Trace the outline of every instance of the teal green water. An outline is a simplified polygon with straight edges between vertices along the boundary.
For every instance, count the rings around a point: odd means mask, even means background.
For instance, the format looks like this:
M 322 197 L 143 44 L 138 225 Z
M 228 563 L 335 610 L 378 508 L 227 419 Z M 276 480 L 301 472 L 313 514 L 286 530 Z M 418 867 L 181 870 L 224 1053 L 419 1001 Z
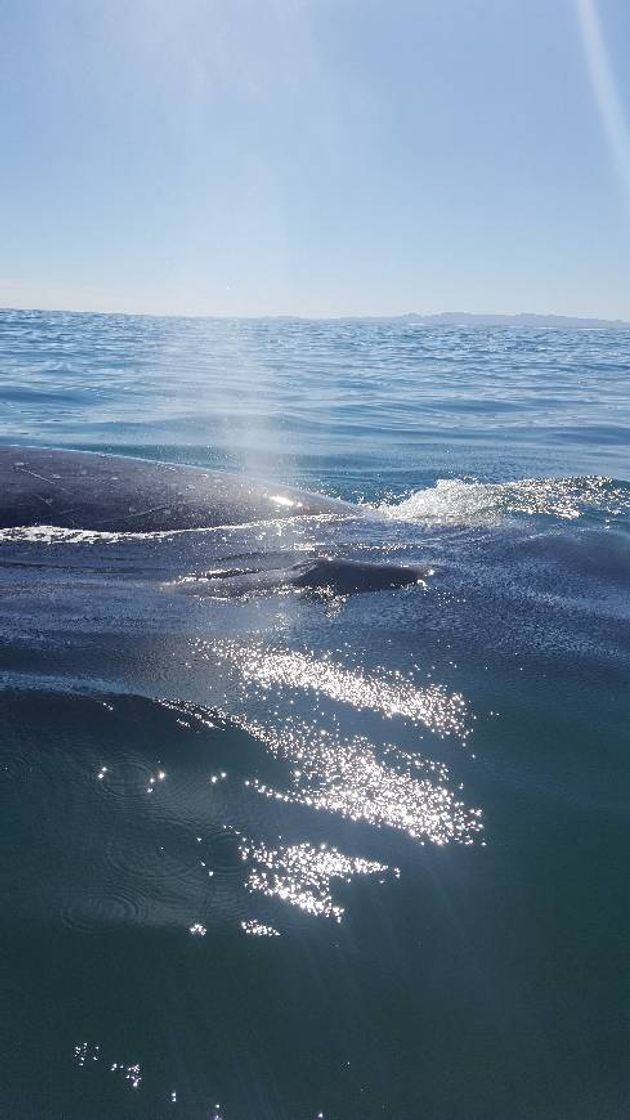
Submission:
M 65 1120 L 179 1117 L 228 1120 L 622 1120 L 627 1112 L 629 995 L 627 858 L 630 836 L 628 804 L 630 479 L 628 332 L 425 328 L 397 322 L 216 321 L 2 311 L 0 318 L 0 442 L 106 451 L 220 468 L 344 497 L 369 508 L 356 522 L 270 523 L 183 534 L 83 533 L 42 526 L 0 531 L 0 991 L 0 1110 L 4 1116 Z M 425 586 L 352 595 L 311 595 L 281 584 L 260 592 L 208 593 L 198 573 L 287 565 L 289 556 L 313 554 L 429 566 Z

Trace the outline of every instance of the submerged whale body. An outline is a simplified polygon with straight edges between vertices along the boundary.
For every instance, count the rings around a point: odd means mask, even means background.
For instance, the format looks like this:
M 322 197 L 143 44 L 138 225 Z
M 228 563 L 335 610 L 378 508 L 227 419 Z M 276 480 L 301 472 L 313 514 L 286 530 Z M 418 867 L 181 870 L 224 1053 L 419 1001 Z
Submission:
M 241 526 L 279 519 L 284 521 L 325 515 L 341 522 L 359 518 L 361 509 L 339 500 L 273 484 L 256 483 L 239 475 L 99 453 L 0 447 L 0 530 L 52 526 L 61 529 L 126 534 L 169 533 L 183 530 Z M 426 570 L 394 564 L 377 564 L 331 556 L 311 556 L 297 562 L 293 561 L 281 567 L 258 566 L 186 576 L 192 590 L 207 594 L 245 594 L 288 586 L 345 595 L 354 592 L 393 589 L 421 582 Z
M 366 591 L 388 590 L 423 583 L 430 569 L 392 564 L 382 564 L 342 558 L 314 557 L 282 567 L 269 567 L 219 571 L 186 577 L 186 584 L 191 590 L 207 594 L 235 596 L 290 587 L 318 592 L 331 592 L 339 596 Z

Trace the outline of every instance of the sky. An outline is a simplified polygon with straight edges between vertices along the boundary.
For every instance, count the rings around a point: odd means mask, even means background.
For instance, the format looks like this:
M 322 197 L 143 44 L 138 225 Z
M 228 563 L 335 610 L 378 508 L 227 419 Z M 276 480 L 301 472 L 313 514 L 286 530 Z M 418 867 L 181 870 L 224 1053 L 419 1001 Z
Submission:
M 630 5 L 627 0 L 177 0 L 0 0 L 0 215 L 0 306 L 202 315 L 391 315 L 413 311 L 534 312 L 630 319 Z

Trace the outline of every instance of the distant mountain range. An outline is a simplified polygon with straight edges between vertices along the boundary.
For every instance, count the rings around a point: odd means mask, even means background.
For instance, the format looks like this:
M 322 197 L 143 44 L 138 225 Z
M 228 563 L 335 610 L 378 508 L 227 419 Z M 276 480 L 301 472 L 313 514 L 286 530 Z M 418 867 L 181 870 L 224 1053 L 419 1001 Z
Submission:
M 375 322 L 406 322 L 429 326 L 459 326 L 544 328 L 630 330 L 630 321 L 618 319 L 585 318 L 550 314 L 523 313 L 515 314 L 484 314 L 464 312 L 448 312 L 425 314 L 413 312 L 395 315 L 300 316 L 284 314 L 262 316 L 190 315 L 172 315 L 126 312 L 113 312 L 134 317 L 159 318 L 197 318 L 245 320 L 250 319 L 266 319 L 276 321 L 294 321 L 302 319 L 312 321 L 337 319 L 352 322 L 370 321 Z M 49 312 L 55 314 L 92 315 L 96 314 L 107 316 L 107 312 L 61 309 Z M 13 308 L 0 306 L 0 312 L 19 312 L 47 314 L 47 309 Z
M 446 312 L 437 314 L 425 315 L 410 313 L 392 318 L 425 325 L 484 326 L 514 326 L 548 328 L 573 328 L 630 329 L 630 322 L 619 320 L 609 320 L 594 318 L 585 318 L 557 315 L 548 315 L 523 313 L 514 315 L 490 314 L 480 314 L 461 312 Z

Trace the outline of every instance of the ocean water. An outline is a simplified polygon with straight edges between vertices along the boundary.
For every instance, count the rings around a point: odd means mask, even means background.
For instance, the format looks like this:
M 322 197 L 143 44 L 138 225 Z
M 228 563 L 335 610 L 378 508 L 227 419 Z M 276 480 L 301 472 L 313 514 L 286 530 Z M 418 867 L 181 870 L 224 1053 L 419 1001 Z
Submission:
M 262 523 L 151 533 L 59 528 L 47 518 L 0 529 L 0 991 L 0 1113 L 36 1120 L 199 1120 L 623 1120 L 628 1111 L 630 747 L 630 331 L 425 328 L 402 321 L 226 321 L 8 311 L 0 313 L 0 444 L 106 452 L 229 471 L 342 498 L 356 506 L 356 516 L 275 517 Z M 420 566 L 425 576 L 416 586 L 348 594 L 297 587 L 289 579 L 295 559 L 324 557 Z M 251 583 L 251 571 L 275 577 Z

